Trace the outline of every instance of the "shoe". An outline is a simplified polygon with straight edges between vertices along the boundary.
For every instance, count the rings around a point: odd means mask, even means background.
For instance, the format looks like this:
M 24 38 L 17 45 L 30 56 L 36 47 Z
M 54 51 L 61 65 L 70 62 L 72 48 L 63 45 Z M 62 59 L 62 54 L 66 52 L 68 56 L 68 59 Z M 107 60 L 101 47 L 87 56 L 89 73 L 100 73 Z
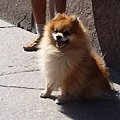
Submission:
M 37 47 L 40 41 L 41 37 L 39 36 L 35 37 L 35 39 L 33 41 L 29 42 L 25 45 L 23 47 L 24 50 L 27 51 L 37 51 L 39 49 Z

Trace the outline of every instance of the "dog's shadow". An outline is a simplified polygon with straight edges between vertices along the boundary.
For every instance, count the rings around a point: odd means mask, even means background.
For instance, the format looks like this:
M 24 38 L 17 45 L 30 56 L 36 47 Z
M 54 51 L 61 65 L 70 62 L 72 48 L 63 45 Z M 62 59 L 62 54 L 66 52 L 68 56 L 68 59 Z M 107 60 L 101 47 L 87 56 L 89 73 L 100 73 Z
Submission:
M 120 92 L 118 91 L 112 90 L 110 97 L 111 98 L 105 99 L 101 99 L 88 101 L 83 100 L 71 101 L 64 104 L 60 105 L 59 111 L 64 114 L 68 117 L 73 120 L 120 120 Z M 113 83 L 120 85 L 120 73 L 115 71 L 116 70 L 110 69 L 110 79 L 111 79 Z M 54 100 L 58 97 L 55 96 L 51 96 L 50 99 Z
M 61 105 L 60 109 L 60 113 L 61 112 L 67 116 L 74 120 L 120 120 L 120 93 L 117 91 L 113 90 L 111 93 L 111 97 L 107 99 L 102 99 L 91 101 L 83 101 L 85 100 L 74 101 Z M 112 82 L 117 83 L 119 85 L 120 81 L 119 83 L 120 77 L 115 71 L 111 70 L 111 74 L 110 78 L 112 78 Z M 116 76 L 118 77 L 115 77 Z
M 120 101 L 119 97 L 115 97 L 111 99 L 104 99 L 103 101 L 103 99 L 91 101 L 86 101 L 82 100 L 76 101 L 72 101 L 68 103 L 61 105 L 60 110 L 60 112 L 64 114 L 68 117 L 74 120 L 119 120 L 120 118 Z M 114 94 L 116 94 L 115 92 Z

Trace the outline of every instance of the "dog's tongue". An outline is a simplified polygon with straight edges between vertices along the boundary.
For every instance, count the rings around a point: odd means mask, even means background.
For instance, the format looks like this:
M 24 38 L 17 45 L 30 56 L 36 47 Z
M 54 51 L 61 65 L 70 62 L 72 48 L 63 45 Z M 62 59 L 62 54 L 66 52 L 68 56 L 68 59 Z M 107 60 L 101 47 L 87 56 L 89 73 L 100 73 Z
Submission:
M 67 41 L 56 41 L 56 46 L 59 47 L 64 47 L 68 42 L 69 44 L 69 40 L 65 40 Z
M 57 46 L 62 46 L 64 42 L 62 41 L 58 41 L 57 44 Z

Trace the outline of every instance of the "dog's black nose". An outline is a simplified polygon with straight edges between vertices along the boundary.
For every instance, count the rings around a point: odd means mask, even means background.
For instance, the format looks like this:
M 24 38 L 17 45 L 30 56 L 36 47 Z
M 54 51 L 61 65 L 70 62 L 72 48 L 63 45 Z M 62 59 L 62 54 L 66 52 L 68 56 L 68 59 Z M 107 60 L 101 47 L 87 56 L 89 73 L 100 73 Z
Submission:
M 56 40 L 61 40 L 62 38 L 60 35 L 55 37 L 58 39 Z

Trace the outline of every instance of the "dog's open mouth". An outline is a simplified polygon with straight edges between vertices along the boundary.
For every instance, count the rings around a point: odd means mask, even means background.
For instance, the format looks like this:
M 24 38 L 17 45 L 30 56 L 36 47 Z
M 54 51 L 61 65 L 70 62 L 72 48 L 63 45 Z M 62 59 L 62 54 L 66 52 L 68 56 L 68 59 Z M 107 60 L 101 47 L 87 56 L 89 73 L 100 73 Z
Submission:
M 68 39 L 64 41 L 60 40 L 56 41 L 56 47 L 62 47 L 66 46 L 69 42 L 69 39 Z

